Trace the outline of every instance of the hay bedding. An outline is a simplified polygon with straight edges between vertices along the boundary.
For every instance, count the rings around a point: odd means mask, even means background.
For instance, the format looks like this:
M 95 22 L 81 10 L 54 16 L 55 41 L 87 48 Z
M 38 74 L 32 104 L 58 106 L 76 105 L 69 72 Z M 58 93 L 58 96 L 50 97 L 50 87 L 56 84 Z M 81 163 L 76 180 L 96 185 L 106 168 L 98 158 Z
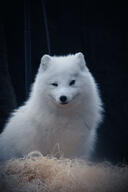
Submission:
M 44 156 L 39 152 L 31 152 L 25 158 L 21 159 L 17 159 L 11 160 L 6 163 L 0 167 L 1 169 L 0 178 L 1 176 L 0 192 L 128 192 L 128 166 L 117 167 L 119 166 L 113 166 L 107 162 L 96 164 L 89 164 L 81 160 L 76 159 L 72 160 L 66 159 L 57 159 L 53 157 Z

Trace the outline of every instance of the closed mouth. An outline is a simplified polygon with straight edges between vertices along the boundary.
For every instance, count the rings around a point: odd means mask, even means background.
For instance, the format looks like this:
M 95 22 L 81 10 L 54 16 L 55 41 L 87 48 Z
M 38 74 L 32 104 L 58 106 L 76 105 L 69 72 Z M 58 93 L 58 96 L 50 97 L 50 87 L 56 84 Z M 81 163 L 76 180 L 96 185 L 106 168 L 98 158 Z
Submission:
M 62 102 L 59 104 L 65 105 L 69 103 L 70 102 Z
M 72 101 L 76 99 L 76 98 L 79 94 L 79 93 L 76 95 L 75 96 L 71 101 L 61 102 L 58 103 L 54 98 L 54 96 L 53 98 L 50 94 L 49 96 L 53 99 L 51 100 L 56 104 L 60 106 L 70 106 L 71 103 L 72 105 Z
M 61 102 L 57 103 L 55 99 L 50 95 L 49 95 L 52 99 L 53 103 L 57 104 L 61 106 L 63 106 L 69 104 L 71 102 Z

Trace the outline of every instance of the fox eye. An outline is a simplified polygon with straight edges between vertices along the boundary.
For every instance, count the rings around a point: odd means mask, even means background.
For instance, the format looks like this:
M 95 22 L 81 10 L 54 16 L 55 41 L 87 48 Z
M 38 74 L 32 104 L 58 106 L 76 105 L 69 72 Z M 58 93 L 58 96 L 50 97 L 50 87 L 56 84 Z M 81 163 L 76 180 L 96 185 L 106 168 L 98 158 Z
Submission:
M 59 85 L 56 83 L 51 83 L 51 85 L 57 87 Z
M 75 84 L 75 80 L 73 80 L 68 84 L 71 86 Z

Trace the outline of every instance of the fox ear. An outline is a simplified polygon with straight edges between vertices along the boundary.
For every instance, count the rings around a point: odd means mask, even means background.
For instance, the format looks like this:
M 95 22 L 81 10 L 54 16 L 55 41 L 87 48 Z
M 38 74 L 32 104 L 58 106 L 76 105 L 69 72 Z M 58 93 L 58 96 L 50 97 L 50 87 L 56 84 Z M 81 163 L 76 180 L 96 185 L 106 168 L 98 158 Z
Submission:
M 86 62 L 85 61 L 83 53 L 79 52 L 80 53 L 76 53 L 75 56 L 76 56 L 78 60 L 78 64 L 80 65 L 80 68 L 83 72 L 83 70 L 87 70 Z
M 49 55 L 45 54 L 41 59 L 41 64 L 40 64 L 42 69 L 45 71 L 45 69 L 46 71 L 48 67 L 50 62 L 51 58 Z

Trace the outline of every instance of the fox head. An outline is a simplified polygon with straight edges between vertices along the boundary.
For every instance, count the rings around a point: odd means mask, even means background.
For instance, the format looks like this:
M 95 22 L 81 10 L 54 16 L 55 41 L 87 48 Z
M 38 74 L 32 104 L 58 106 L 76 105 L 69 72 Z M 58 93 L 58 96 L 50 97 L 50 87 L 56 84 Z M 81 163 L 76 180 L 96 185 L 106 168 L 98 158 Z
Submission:
M 59 108 L 60 107 L 67 108 L 76 107 L 79 105 L 82 107 L 86 105 L 86 107 L 89 105 L 93 105 L 93 100 L 94 102 L 96 97 L 97 101 L 95 102 L 101 102 L 97 100 L 99 99 L 97 92 L 96 84 L 92 76 L 87 67 L 84 57 L 84 56 L 81 52 L 73 55 L 61 56 L 54 56 L 44 55 L 41 59 L 41 61 L 34 85 L 33 84 L 32 95 L 40 106 L 44 103 L 46 104 L 44 105 L 49 105 L 49 108 L 54 107 L 54 106 Z
M 38 81 L 40 85 L 39 87 L 40 91 L 42 88 L 42 95 L 47 95 L 48 100 L 49 99 L 55 104 L 59 106 L 63 106 L 65 107 L 77 100 L 77 97 L 82 96 L 83 91 L 86 86 L 85 78 L 88 74 L 88 70 L 84 57 L 82 53 L 76 53 L 78 54 L 60 57 L 45 55 L 41 58 L 41 62 L 39 70 L 39 76 L 38 76 L 40 80 Z

